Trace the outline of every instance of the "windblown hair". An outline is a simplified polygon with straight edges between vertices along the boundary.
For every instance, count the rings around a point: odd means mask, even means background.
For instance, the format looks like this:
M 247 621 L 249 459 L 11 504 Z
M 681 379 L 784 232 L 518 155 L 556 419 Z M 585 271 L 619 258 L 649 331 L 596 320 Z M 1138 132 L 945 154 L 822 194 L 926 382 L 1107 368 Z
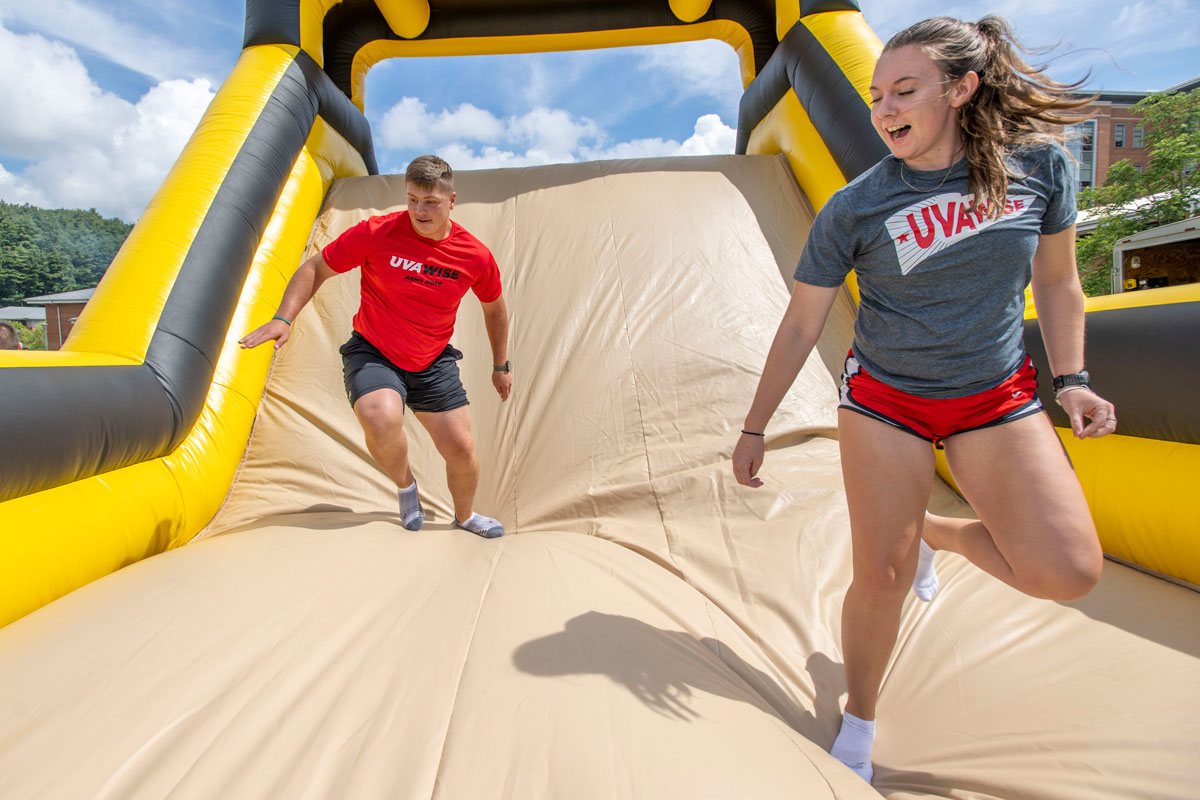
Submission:
M 421 188 L 429 189 L 436 186 L 449 193 L 453 193 L 453 170 L 447 162 L 435 155 L 423 155 L 414 159 L 408 166 L 406 170 L 406 182 L 411 183 Z
M 1086 116 L 1072 112 L 1090 103 L 1095 97 L 1076 94 L 1087 78 L 1072 84 L 1062 84 L 1046 76 L 1043 70 L 1027 63 L 1018 53 L 1035 54 L 1016 40 L 1006 20 L 989 14 L 973 24 L 947 17 L 934 17 L 915 24 L 893 36 L 885 45 L 884 52 L 911 45 L 922 48 L 949 81 L 957 81 L 970 71 L 976 72 L 980 81 L 978 89 L 958 111 L 968 164 L 969 186 L 977 207 L 985 206 L 989 216 L 998 216 L 1003 210 L 1009 178 L 1021 178 L 1009 163 L 1008 153 L 1025 145 L 1055 140 L 1048 132 L 1054 127 L 1078 122 Z

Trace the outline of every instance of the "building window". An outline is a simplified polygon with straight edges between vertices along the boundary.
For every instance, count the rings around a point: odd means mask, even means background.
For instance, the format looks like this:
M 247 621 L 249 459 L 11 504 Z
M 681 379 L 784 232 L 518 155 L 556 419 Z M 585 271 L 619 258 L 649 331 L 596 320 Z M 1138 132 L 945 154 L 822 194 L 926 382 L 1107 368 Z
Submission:
M 1114 124 L 1114 129 L 1113 146 L 1116 148 L 1124 148 L 1126 145 L 1125 141 L 1126 127 L 1123 123 Z
M 1133 127 L 1132 143 L 1132 147 L 1138 149 L 1143 148 L 1144 144 L 1144 127 L 1139 125 Z
M 1139 164 L 1134 164 L 1134 169 L 1135 167 L 1136 172 L 1140 174 L 1143 173 L 1144 169 L 1143 165 Z
M 1073 158 L 1072 166 L 1075 173 L 1076 185 L 1077 190 L 1094 186 L 1095 158 L 1095 150 L 1094 146 L 1096 130 L 1096 120 L 1088 120 L 1083 122 L 1066 126 L 1066 146 L 1068 151 Z

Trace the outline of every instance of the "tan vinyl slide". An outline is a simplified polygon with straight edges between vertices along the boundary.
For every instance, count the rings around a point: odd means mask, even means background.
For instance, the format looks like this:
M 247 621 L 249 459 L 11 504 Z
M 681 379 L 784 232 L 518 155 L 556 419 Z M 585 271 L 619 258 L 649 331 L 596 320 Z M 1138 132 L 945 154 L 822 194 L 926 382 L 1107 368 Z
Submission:
M 931 605 L 910 598 L 882 690 L 873 789 L 828 756 L 845 694 L 839 636 L 842 597 L 851 575 L 850 543 L 835 429 L 836 378 L 851 335 L 852 307 L 841 297 L 822 341 L 769 426 L 762 489 L 736 486 L 729 457 L 781 314 L 812 214 L 780 155 L 606 162 L 458 173 L 456 219 L 494 249 L 511 315 L 512 398 L 502 405 L 491 387 L 490 353 L 478 303 L 468 294 L 455 333 L 483 473 L 476 508 L 503 521 L 510 535 L 490 542 L 452 529 L 442 463 L 419 424 L 407 418 L 411 458 L 428 514 L 425 529 L 413 534 L 398 525 L 395 488 L 373 464 L 343 390 L 338 346 L 348 337 L 358 298 L 357 273 L 332 279 L 296 321 L 291 340 L 278 355 L 240 472 L 220 513 L 200 540 L 117 571 L 0 630 L 0 796 L 7 798 L 492 798 L 749 800 L 890 797 L 1106 799 L 1200 797 L 1200 595 L 1112 563 L 1089 598 L 1064 604 L 1026 598 L 953 555 L 938 554 L 942 591 Z M 309 251 L 369 214 L 403 207 L 403 178 L 350 178 L 333 184 Z M 940 483 L 931 502 L 942 513 L 970 515 L 969 508 Z

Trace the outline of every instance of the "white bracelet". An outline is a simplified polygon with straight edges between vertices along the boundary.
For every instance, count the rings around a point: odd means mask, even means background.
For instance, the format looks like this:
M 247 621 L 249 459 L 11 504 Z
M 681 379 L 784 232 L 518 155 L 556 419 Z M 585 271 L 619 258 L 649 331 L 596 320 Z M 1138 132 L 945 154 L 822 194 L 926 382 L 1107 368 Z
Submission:
M 1089 388 L 1087 385 L 1076 384 L 1074 385 L 1067 386 L 1055 392 L 1055 400 L 1061 407 L 1061 395 L 1069 392 L 1073 390 Z

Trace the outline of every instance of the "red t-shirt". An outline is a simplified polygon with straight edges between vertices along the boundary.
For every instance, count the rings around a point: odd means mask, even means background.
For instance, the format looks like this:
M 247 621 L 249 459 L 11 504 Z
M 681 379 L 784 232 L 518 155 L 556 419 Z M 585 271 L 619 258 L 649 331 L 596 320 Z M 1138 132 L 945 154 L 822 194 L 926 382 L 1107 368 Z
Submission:
M 407 210 L 369 218 L 350 228 L 322 250 L 323 259 L 338 274 L 361 266 L 361 303 L 352 326 L 399 368 L 417 372 L 431 365 L 450 340 L 461 299 L 470 288 L 483 304 L 498 300 L 502 291 L 497 263 L 488 248 L 458 224 L 451 222 L 451 234 L 443 241 L 434 241 L 421 236 L 413 229 Z

